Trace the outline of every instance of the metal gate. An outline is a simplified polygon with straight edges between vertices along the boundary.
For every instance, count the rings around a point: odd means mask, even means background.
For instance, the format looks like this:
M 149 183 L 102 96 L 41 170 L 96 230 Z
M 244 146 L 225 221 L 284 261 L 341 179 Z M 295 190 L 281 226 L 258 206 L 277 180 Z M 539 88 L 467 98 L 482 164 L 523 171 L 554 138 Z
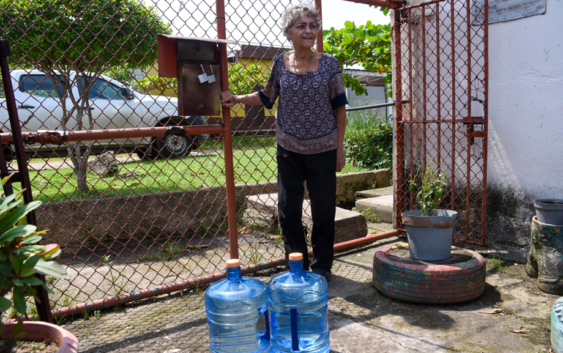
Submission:
M 468 0 L 442 0 L 397 9 L 393 15 L 394 63 L 394 79 L 393 88 L 396 103 L 395 118 L 394 179 L 397 228 L 401 225 L 401 212 L 416 209 L 416 192 L 409 191 L 409 181 L 414 179 L 418 168 L 425 170 L 430 163 L 440 171 L 446 173 L 448 187 L 439 208 L 458 210 L 458 222 L 455 229 L 455 240 L 485 246 L 486 218 L 487 144 L 488 100 L 488 1 L 480 2 Z

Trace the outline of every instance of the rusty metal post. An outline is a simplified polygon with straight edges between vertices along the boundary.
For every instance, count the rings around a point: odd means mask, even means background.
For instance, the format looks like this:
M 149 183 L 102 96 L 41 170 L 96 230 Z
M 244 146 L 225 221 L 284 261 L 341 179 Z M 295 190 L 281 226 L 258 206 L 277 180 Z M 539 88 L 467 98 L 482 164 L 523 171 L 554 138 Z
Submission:
M 483 131 L 484 129 L 483 148 L 483 178 L 482 182 L 483 187 L 482 196 L 482 210 L 483 220 L 481 225 L 482 229 L 481 245 L 485 246 L 486 232 L 487 192 L 487 177 L 488 143 L 488 117 L 489 69 L 488 51 L 489 47 L 489 38 L 488 33 L 489 23 L 488 0 L 484 0 L 484 36 L 483 40 L 484 46 L 484 50 L 483 54 L 484 60 L 484 103 L 484 124 Z
M 403 188 L 404 178 L 404 143 L 403 139 L 404 130 L 402 110 L 403 110 L 402 95 L 402 81 L 401 76 L 402 72 L 401 59 L 401 32 L 400 30 L 401 16 L 400 10 L 393 10 L 392 37 L 392 46 L 394 64 L 393 67 L 393 93 L 396 104 L 394 117 L 395 121 L 394 168 L 394 180 L 395 196 L 394 200 L 395 218 L 395 228 L 399 228 L 402 223 L 401 219 L 401 214 L 404 210 L 403 200 L 404 196 Z
M 24 203 L 27 204 L 33 201 L 28 169 L 19 119 L 18 118 L 16 104 L 7 58 L 10 54 L 10 49 L 8 40 L 0 40 L 0 62 L 3 84 L 5 92 L 9 118 L 11 129 L 13 136 L 20 180 L 24 192 L 23 193 Z M 37 292 L 37 295 L 40 301 L 35 301 L 40 320 L 47 322 L 52 323 L 53 319 L 50 308 L 48 293 L 42 286 L 34 286 Z M 27 215 L 27 223 L 33 225 L 37 226 L 37 222 L 35 212 L 33 211 Z M 45 283 L 45 276 L 37 274 L 36 276 Z
M 321 27 L 317 35 L 317 41 L 316 46 L 317 52 L 322 53 L 323 51 L 323 38 L 322 17 L 322 0 L 315 0 L 315 5 L 316 9 L 319 14 L 321 21 Z
M 224 122 L 223 128 L 224 148 L 225 167 L 226 187 L 228 214 L 227 218 L 228 222 L 230 253 L 231 258 L 239 259 L 238 246 L 237 213 L 236 208 L 233 159 L 230 109 L 222 108 L 222 115 Z M 227 49 L 226 44 L 219 44 L 220 52 L 220 75 L 222 91 L 226 91 L 229 89 L 228 76 Z M 217 26 L 218 39 L 226 39 L 225 11 L 224 0 L 216 0 Z

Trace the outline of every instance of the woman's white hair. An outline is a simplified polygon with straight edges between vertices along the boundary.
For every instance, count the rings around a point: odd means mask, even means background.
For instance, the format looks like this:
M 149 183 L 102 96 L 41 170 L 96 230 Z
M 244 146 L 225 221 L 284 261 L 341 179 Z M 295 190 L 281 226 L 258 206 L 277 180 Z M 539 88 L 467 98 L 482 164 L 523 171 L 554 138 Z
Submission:
M 321 21 L 320 16 L 314 5 L 307 3 L 303 3 L 301 4 L 292 6 L 287 9 L 282 16 L 282 20 L 281 24 L 283 31 L 284 35 L 291 41 L 289 34 L 289 32 L 291 29 L 302 15 L 306 15 L 314 19 L 319 30 L 321 29 Z

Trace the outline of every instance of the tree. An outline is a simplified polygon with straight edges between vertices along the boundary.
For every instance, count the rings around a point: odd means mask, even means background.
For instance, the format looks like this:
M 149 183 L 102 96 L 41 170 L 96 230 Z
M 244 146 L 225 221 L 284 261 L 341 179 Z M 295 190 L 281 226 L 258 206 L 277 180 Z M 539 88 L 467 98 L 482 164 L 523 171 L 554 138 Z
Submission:
M 36 68 L 44 72 L 61 90 L 55 90 L 62 105 L 63 115 L 61 126 L 64 131 L 68 131 L 70 126 L 75 130 L 93 129 L 94 123 L 89 105 L 90 89 L 102 73 L 110 69 L 133 68 L 145 68 L 153 64 L 157 58 L 157 35 L 170 32 L 152 7 L 148 7 L 136 0 L 0 0 L 0 8 L 4 9 L 0 16 L 0 27 L 5 31 L 3 37 L 10 40 L 12 53 L 11 59 L 17 67 Z M 89 188 L 86 180 L 87 162 L 94 141 L 65 144 L 73 164 L 79 190 L 84 193 L 89 193 Z M 77 97 L 72 90 L 73 85 L 78 86 L 82 93 Z M 67 106 L 65 98 L 69 98 L 72 104 Z M 83 125 L 83 117 L 88 122 Z
M 362 65 L 364 69 L 373 72 L 386 73 L 385 80 L 386 85 L 389 86 L 392 81 L 391 69 L 392 65 L 391 54 L 391 37 L 390 35 L 391 25 L 375 25 L 368 21 L 366 25 L 356 26 L 354 22 L 346 21 L 344 28 L 338 30 L 333 28 L 323 31 L 323 48 L 324 52 L 332 55 L 339 61 L 342 66 L 352 66 L 358 64 Z M 358 95 L 367 94 L 367 89 L 356 79 L 345 73 L 344 75 L 344 82 L 345 86 L 351 88 Z M 391 96 L 391 91 L 389 88 L 387 96 Z M 386 11 L 381 10 L 386 14 L 387 8 Z
M 256 86 L 264 87 L 269 78 L 270 72 L 269 70 L 263 72 L 263 67 L 255 64 L 251 64 L 244 66 L 241 64 L 237 64 L 229 69 L 229 89 L 235 94 L 250 94 Z

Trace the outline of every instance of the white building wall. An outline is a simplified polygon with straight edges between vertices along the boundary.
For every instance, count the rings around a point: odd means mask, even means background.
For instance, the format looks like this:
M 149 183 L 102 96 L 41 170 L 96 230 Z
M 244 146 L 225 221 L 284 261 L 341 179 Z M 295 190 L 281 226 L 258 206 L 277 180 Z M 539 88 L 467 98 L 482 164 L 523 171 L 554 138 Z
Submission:
M 516 244 L 521 246 L 529 244 L 530 221 L 533 211 L 532 200 L 538 198 L 563 198 L 563 7 L 559 0 L 547 0 L 547 14 L 489 25 L 489 129 L 488 174 L 489 209 L 488 228 L 491 236 L 500 236 L 509 242 L 513 236 Z
M 492 247 L 508 247 L 515 246 L 525 250 L 530 243 L 530 225 L 534 210 L 532 201 L 537 198 L 563 198 L 563 7 L 559 0 L 547 0 L 547 14 L 489 25 L 489 93 L 488 108 L 489 116 L 487 178 L 487 244 Z M 437 106 L 434 83 L 428 83 L 424 89 L 421 82 L 413 80 L 413 120 L 421 114 L 424 100 L 426 102 L 428 119 L 440 113 L 442 117 L 451 118 L 452 104 L 447 101 Z M 450 52 L 441 52 L 442 70 L 451 71 Z M 433 43 L 427 39 L 427 60 L 436 60 Z M 461 72 L 460 77 L 456 77 L 456 90 L 463 88 L 465 72 Z M 479 104 L 471 103 L 472 117 L 481 115 Z M 466 109 L 457 105 L 465 103 L 458 100 L 455 109 L 462 116 Z M 441 92 L 443 97 L 453 95 L 446 82 L 446 89 Z M 456 165 L 463 165 L 464 155 L 456 155 Z M 459 67 L 463 67 L 464 53 L 457 57 Z M 427 33 L 428 38 L 434 38 L 435 30 L 430 28 Z M 465 25 L 462 18 L 455 18 L 456 25 Z M 481 39 L 476 37 L 471 39 L 474 48 Z M 441 40 L 448 41 L 452 38 L 445 32 Z M 441 22 L 443 26 L 450 26 L 446 16 Z M 403 82 L 403 91 L 408 92 L 408 82 Z M 417 44 L 414 40 L 411 48 L 416 54 Z M 456 8 L 463 6 L 464 2 L 455 2 Z M 422 99 L 423 89 L 427 92 L 426 100 Z M 413 139 L 417 138 L 417 131 L 412 131 Z M 473 87 L 471 92 L 478 92 L 478 87 Z M 430 67 L 428 75 L 435 75 Z M 414 65 L 413 71 L 421 69 Z M 441 157 L 449 166 L 448 160 Z M 475 85 L 475 79 L 470 84 Z M 443 152 L 448 152 L 446 146 Z

